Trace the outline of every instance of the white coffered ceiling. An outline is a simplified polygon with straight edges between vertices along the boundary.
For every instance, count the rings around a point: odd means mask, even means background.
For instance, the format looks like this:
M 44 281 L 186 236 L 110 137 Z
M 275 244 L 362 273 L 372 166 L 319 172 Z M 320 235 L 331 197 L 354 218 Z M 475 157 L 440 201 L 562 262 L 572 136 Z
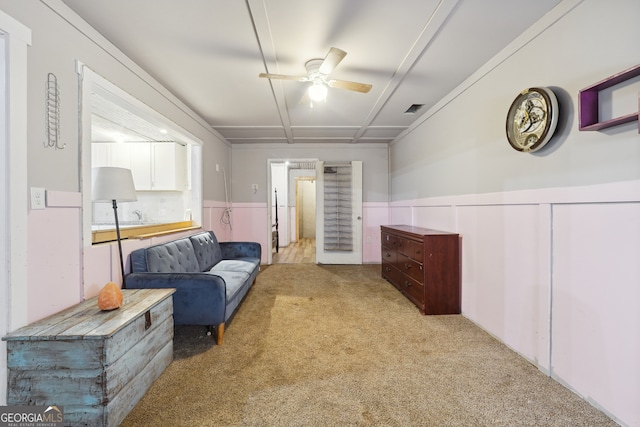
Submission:
M 389 143 L 433 105 L 561 1 L 559 0 L 247 0 L 63 0 L 66 4 L 203 118 L 231 143 Z M 372 90 L 366 94 L 331 87 L 325 104 L 301 103 L 309 83 L 257 78 L 261 72 L 297 75 L 306 75 L 304 63 L 313 58 L 323 58 L 332 46 L 349 53 L 331 74 L 331 78 L 373 84 Z M 425 105 L 414 114 L 404 114 L 412 104 Z

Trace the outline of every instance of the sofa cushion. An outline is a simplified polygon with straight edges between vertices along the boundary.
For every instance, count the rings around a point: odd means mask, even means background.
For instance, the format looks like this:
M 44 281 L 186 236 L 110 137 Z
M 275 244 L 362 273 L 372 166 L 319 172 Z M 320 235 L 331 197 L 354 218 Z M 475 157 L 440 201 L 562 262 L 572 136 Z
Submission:
M 211 232 L 205 232 L 190 236 L 190 239 L 202 271 L 208 271 L 222 259 L 222 254 L 220 246 L 215 235 Z
M 220 277 L 225 281 L 226 289 L 226 297 L 227 301 L 232 300 L 241 288 L 246 284 L 249 277 L 249 274 L 243 272 L 223 271 L 220 271 L 211 273 Z
M 229 260 L 223 260 L 211 268 L 210 272 L 216 274 L 223 271 L 228 272 L 243 272 L 250 276 L 259 265 L 259 260 L 251 258 L 241 258 L 243 259 Z
M 189 238 L 183 238 L 171 242 L 165 243 L 147 248 L 146 252 L 147 262 L 147 271 L 154 273 L 176 273 L 201 272 L 201 270 L 193 246 Z
M 147 248 L 142 248 L 134 250 L 130 255 L 131 265 L 131 273 L 137 273 L 148 272 L 147 263 Z

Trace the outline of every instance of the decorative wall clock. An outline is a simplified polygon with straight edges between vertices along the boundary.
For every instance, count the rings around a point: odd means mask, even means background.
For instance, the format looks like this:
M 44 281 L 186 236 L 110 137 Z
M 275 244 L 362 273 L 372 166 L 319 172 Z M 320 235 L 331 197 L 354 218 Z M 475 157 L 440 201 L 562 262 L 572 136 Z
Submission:
M 515 99 L 509 109 L 506 122 L 506 132 L 509 143 L 515 149 L 522 152 L 533 152 L 543 147 L 552 137 L 557 125 L 558 117 L 558 104 L 556 96 L 550 88 L 540 87 L 524 89 Z

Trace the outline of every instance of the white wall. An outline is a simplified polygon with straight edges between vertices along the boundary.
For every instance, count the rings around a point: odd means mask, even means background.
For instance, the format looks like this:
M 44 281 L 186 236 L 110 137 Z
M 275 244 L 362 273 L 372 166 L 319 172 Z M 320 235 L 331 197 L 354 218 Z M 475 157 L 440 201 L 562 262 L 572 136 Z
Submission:
M 580 204 L 555 206 L 553 212 L 553 236 L 552 351 L 552 371 L 554 376 L 597 403 L 629 425 L 640 425 L 640 366 L 640 311 L 637 306 L 640 299 L 640 268 L 637 263 L 640 252 L 640 202 L 630 203 Z
M 285 163 L 271 163 L 271 224 L 275 224 L 276 210 L 278 215 L 278 243 L 279 247 L 285 247 L 289 245 L 290 240 L 289 211 L 287 208 L 287 203 L 289 191 L 287 175 L 288 170 Z M 275 202 L 275 191 L 277 191 L 277 206 Z M 264 181 L 257 181 L 256 183 Z
M 362 160 L 363 167 L 363 262 L 368 263 L 380 262 L 380 225 L 388 222 L 388 180 L 389 162 L 388 149 L 387 144 L 261 144 L 237 145 L 232 147 L 234 217 L 245 227 L 234 231 L 234 240 L 250 240 L 260 242 L 264 248 L 270 248 L 270 241 L 267 237 L 271 231 L 267 218 L 267 193 L 263 184 L 256 193 L 252 192 L 252 183 L 266 182 L 268 175 L 268 159 L 316 159 L 328 161 L 339 161 Z
M 253 193 L 251 187 L 252 183 L 267 182 L 267 159 L 315 159 L 327 161 L 336 160 L 342 160 L 346 161 L 357 160 L 363 161 L 363 201 L 368 202 L 388 201 L 388 147 L 384 144 L 339 144 L 329 143 L 327 144 L 259 144 L 237 145 L 232 147 L 234 202 L 266 202 L 267 198 L 266 190 L 263 185 L 257 193 Z
M 298 197 L 300 218 L 298 218 L 298 228 L 297 230 L 301 238 L 310 238 L 314 239 L 316 236 L 316 190 L 315 181 L 307 180 L 299 180 L 297 191 Z
M 578 132 L 578 90 L 637 64 L 640 3 L 632 0 L 600 1 L 596 0 L 570 1 L 561 4 L 434 109 L 427 112 L 423 122 L 393 145 L 390 152 L 392 209 L 390 221 L 460 232 L 462 239 L 462 313 L 546 372 L 624 425 L 640 426 L 640 339 L 640 319 L 636 305 L 640 298 L 640 271 L 635 260 L 640 259 L 640 228 L 636 225 L 640 207 L 640 141 L 637 122 L 598 132 Z M 557 133 L 547 147 L 533 154 L 518 153 L 509 146 L 505 134 L 505 120 L 509 105 L 522 89 L 535 86 L 552 86 L 560 101 L 560 120 Z M 603 95 L 601 112 L 607 118 L 638 111 L 639 78 Z
M 27 81 L 26 76 L 28 47 L 31 43 L 31 31 L 21 23 L 0 10 L 0 30 L 2 34 L 3 52 L 3 74 L 4 94 L 0 98 L 3 103 L 2 112 L 3 135 L 0 139 L 0 146 L 3 151 L 2 162 L 0 199 L 3 204 L 3 213 L 0 222 L 3 248 L 1 257 L 3 271 L 0 283 L 0 308 L 3 318 L 0 324 L 0 334 L 4 334 L 26 324 L 28 294 L 25 285 L 27 274 L 27 196 L 22 185 L 26 180 L 27 151 L 26 146 L 27 135 L 26 108 Z M 0 342 L 0 405 L 5 404 L 7 395 L 6 384 L 6 342 Z
M 175 96 L 108 42 L 96 31 L 78 17 L 60 0 L 26 1 L 0 0 L 0 9 L 30 28 L 33 33 L 33 42 L 29 50 L 28 133 L 28 152 L 29 157 L 28 186 L 37 186 L 58 191 L 79 191 L 78 159 L 79 155 L 78 132 L 78 77 L 75 71 L 78 60 L 109 81 L 206 143 L 202 154 L 211 165 L 219 164 L 230 172 L 230 155 L 228 146 L 220 136 L 212 130 L 205 121 L 187 107 Z M 55 73 L 60 88 L 61 110 L 60 126 L 62 142 L 66 144 L 65 150 L 46 150 L 42 143 L 45 133 L 42 102 L 44 95 L 44 86 L 48 73 Z M 205 200 L 224 200 L 223 186 L 215 178 L 215 167 L 204 170 Z
M 12 70 L 13 80 L 24 79 L 25 95 L 16 93 L 11 98 L 13 103 L 22 105 L 20 114 L 13 117 L 25 127 L 11 126 L 12 133 L 24 128 L 25 138 L 16 133 L 9 137 L 15 146 L 9 152 L 15 159 L 9 161 L 12 187 L 10 205 L 11 215 L 22 219 L 11 226 L 13 235 L 21 239 L 11 247 L 13 275 L 23 274 L 14 283 L 11 297 L 12 329 L 62 309 L 89 295 L 83 295 L 82 266 L 88 263 L 99 266 L 92 282 L 83 287 L 88 289 L 119 277 L 112 274 L 118 265 L 108 251 L 82 247 L 82 204 L 77 203 L 82 175 L 79 167 L 80 147 L 78 100 L 79 77 L 76 71 L 77 62 L 83 63 L 112 83 L 164 116 L 203 142 L 202 155 L 204 162 L 202 169 L 206 222 L 213 227 L 213 215 L 218 215 L 225 200 L 224 180 L 219 179 L 223 171 L 229 176 L 231 169 L 229 146 L 206 122 L 187 107 L 175 96 L 109 43 L 96 31 L 70 11 L 61 0 L 22 1 L 0 0 L 0 12 L 25 26 L 30 32 L 31 43 L 28 49 L 24 47 L 26 70 Z M 44 147 L 44 86 L 49 72 L 56 75 L 60 90 L 60 118 L 61 142 L 67 146 L 61 150 Z M 44 187 L 54 197 L 43 211 L 29 211 L 27 196 L 29 187 Z M 53 289 L 56 298 L 47 298 Z
M 577 96 L 579 90 L 639 63 L 636 39 L 640 31 L 635 18 L 640 14 L 640 2 L 629 0 L 617 0 L 609 2 L 565 0 L 560 6 L 578 4 L 565 15 L 551 14 L 533 29 L 548 28 L 537 36 L 533 33 L 522 37 L 435 108 L 427 112 L 423 124 L 391 147 L 391 190 L 393 200 L 398 200 L 456 194 L 469 194 L 564 186 L 584 185 L 638 179 L 640 175 L 637 159 L 640 154 L 637 122 L 598 132 L 579 132 Z M 547 147 L 533 154 L 525 154 L 511 149 L 505 137 L 505 123 L 508 107 L 519 92 L 533 86 L 553 87 L 560 101 L 560 117 L 558 131 Z M 603 94 L 600 107 L 604 115 L 617 110 L 624 114 L 637 111 L 640 81 L 636 78 L 631 85 L 620 85 L 613 95 Z
M 9 223 L 6 214 L 3 209 L 0 213 L 0 249 L 0 266 L 2 266 L 0 273 L 0 307 L 4 313 L 0 317 L 0 336 L 4 336 L 9 330 L 10 290 L 9 283 L 9 276 L 6 269 L 9 265 L 9 257 L 10 245 L 7 244 L 8 240 Z M 6 129 L 6 106 L 7 102 L 6 91 L 7 82 L 6 75 L 6 48 L 5 46 L 6 38 L 4 33 L 0 30 L 0 128 Z M 0 202 L 6 207 L 10 198 L 6 190 L 7 176 L 6 171 L 8 170 L 7 165 L 6 152 L 8 151 L 6 138 L 3 132 L 0 136 L 0 162 L 3 171 L 0 175 Z M 0 344 L 0 384 L 5 384 L 7 380 L 6 361 L 6 343 Z M 6 387 L 0 387 L 0 405 L 6 405 Z M 0 29 L 4 23 L 0 20 Z
M 288 202 L 290 222 L 291 222 L 290 228 L 291 240 L 296 241 L 298 237 L 315 238 L 315 183 L 316 173 L 315 169 L 291 169 L 289 172 L 289 189 L 290 187 Z M 301 197 L 307 202 L 301 212 L 301 218 L 297 218 L 296 206 L 299 202 Z M 298 227 L 300 227 L 301 222 L 305 227 L 306 233 L 299 233 Z

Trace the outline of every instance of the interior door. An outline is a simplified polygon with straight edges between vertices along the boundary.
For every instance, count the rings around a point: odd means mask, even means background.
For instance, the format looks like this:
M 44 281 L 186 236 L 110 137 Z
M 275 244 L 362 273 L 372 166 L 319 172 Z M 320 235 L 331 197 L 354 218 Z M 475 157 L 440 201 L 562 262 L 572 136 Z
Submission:
M 327 162 L 319 161 L 316 170 L 317 175 L 316 194 L 317 219 L 316 224 L 316 262 L 320 264 L 362 264 L 362 161 L 340 162 Z

